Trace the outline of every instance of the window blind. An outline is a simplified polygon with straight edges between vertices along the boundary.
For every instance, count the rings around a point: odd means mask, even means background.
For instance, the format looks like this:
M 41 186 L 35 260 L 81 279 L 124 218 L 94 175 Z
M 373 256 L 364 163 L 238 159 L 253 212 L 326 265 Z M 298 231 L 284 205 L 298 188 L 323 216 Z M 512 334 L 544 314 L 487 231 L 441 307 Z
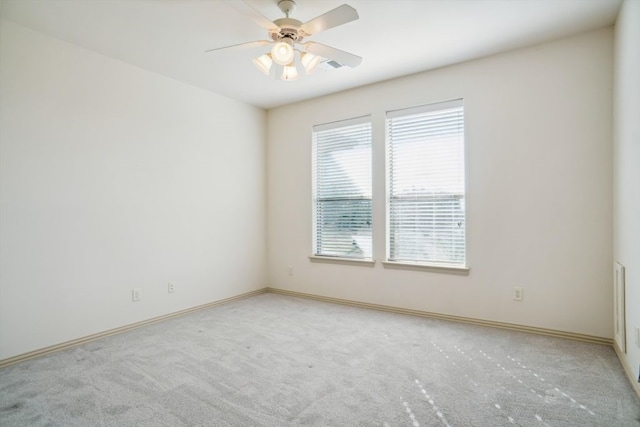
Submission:
M 388 194 L 387 212 L 388 224 L 388 259 L 392 261 L 456 267 L 466 267 L 464 146 L 464 115 L 462 99 L 392 112 L 387 112 Z
M 314 126 L 313 131 L 313 161 L 314 237 L 314 255 L 365 259 L 372 259 L 372 196 L 371 159 L 372 141 L 370 116 Z

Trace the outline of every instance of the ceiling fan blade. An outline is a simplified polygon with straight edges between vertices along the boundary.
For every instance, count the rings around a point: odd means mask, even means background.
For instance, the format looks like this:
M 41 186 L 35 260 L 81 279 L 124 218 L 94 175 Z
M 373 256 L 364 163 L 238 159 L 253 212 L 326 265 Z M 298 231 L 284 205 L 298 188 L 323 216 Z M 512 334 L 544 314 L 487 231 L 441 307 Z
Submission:
M 240 13 L 250 18 L 260 26 L 269 31 L 280 31 L 280 28 L 275 24 L 259 12 L 244 0 L 223 0 L 225 4 L 226 4 L 233 8 Z
M 337 62 L 343 65 L 348 66 L 353 68 L 358 66 L 362 61 L 362 57 L 337 49 L 329 46 L 314 42 L 308 42 L 303 45 L 307 51 L 315 55 L 323 57 Z
M 225 49 L 246 49 L 253 48 L 261 46 L 264 46 L 272 42 L 264 40 L 258 40 L 260 41 L 255 41 L 226 46 L 222 47 L 205 50 L 205 52 L 210 52 L 217 51 Z
M 309 36 L 334 27 L 345 24 L 352 21 L 357 20 L 359 16 L 356 9 L 344 3 L 343 5 L 336 8 L 305 23 L 300 27 L 307 37 Z

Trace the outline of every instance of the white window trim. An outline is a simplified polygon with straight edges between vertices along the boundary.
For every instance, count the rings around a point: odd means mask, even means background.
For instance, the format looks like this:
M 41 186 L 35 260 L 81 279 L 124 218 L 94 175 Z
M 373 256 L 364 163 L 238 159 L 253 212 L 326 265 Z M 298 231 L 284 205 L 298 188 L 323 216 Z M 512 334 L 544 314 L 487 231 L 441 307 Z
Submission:
M 382 261 L 383 268 L 403 270 L 425 271 L 429 271 L 437 273 L 441 273 L 463 275 L 468 275 L 471 269 L 465 266 L 463 267 L 444 266 L 431 264 L 415 263 L 404 262 L 388 261 Z
M 385 117 L 385 194 L 385 260 L 381 262 L 384 268 L 423 271 L 428 271 L 453 274 L 468 275 L 470 270 L 468 266 L 469 259 L 468 242 L 468 202 L 467 191 L 468 187 L 467 160 L 467 145 L 465 140 L 463 145 L 465 164 L 464 184 L 465 186 L 465 203 L 464 207 L 465 229 L 464 243 L 465 251 L 465 266 L 457 265 L 453 266 L 436 264 L 404 261 L 394 261 L 390 260 L 390 193 L 389 157 L 388 124 L 388 119 L 398 117 L 423 113 L 462 106 L 464 107 L 464 98 L 451 99 L 453 100 L 436 102 L 424 105 L 387 111 Z M 466 136 L 466 131 L 467 115 L 465 110 L 464 117 L 464 131 Z
M 345 127 L 362 124 L 368 123 L 372 123 L 372 116 L 370 115 L 363 116 L 342 120 L 335 121 L 327 123 L 317 125 L 313 125 L 313 132 L 330 130 Z
M 312 223 L 312 255 L 309 256 L 310 261 L 315 262 L 333 263 L 359 265 L 375 265 L 375 260 L 373 260 L 373 247 L 371 256 L 355 258 L 320 254 L 315 254 L 317 236 L 315 230 L 316 224 Z M 324 131 L 345 127 L 369 123 L 371 126 L 371 154 L 373 158 L 373 125 L 372 114 L 367 115 L 315 125 L 312 128 L 312 133 Z M 313 144 L 312 149 L 311 163 L 312 171 L 312 209 L 316 209 L 315 202 L 315 188 L 316 184 L 315 161 L 315 147 Z M 374 197 L 373 192 L 373 163 L 372 168 L 371 182 L 372 190 L 370 199 L 373 205 L 373 201 Z M 372 237 L 372 246 L 373 244 L 373 234 L 374 226 L 372 217 L 371 223 Z M 314 214 L 312 222 L 315 222 L 315 212 Z M 372 208 L 372 216 L 373 216 L 373 207 Z M 312 139 L 315 138 L 312 134 Z
M 318 255 L 312 255 L 308 257 L 311 262 L 320 263 L 329 263 L 340 264 L 355 265 L 372 267 L 375 265 L 376 261 L 372 259 L 354 258 L 336 257 L 332 256 Z

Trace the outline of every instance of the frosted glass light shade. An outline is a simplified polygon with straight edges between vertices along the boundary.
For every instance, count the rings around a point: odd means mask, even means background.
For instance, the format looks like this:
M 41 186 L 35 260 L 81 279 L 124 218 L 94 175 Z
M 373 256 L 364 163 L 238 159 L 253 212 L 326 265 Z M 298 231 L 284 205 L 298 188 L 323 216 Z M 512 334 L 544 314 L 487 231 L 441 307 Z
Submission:
M 289 44 L 285 42 L 276 42 L 272 48 L 271 53 L 273 61 L 280 65 L 286 65 L 292 62 L 294 58 L 295 53 L 293 47 Z
M 298 72 L 296 68 L 294 63 L 290 63 L 284 67 L 283 72 L 281 79 L 287 81 L 296 80 L 298 77 Z
M 271 66 L 272 66 L 273 61 L 271 58 L 271 54 L 264 54 L 259 57 L 253 60 L 254 65 L 262 72 L 267 75 L 269 75 Z
M 307 52 L 306 52 L 301 55 L 301 62 L 305 69 L 307 74 L 311 74 L 317 67 L 320 62 L 321 57 L 312 54 Z

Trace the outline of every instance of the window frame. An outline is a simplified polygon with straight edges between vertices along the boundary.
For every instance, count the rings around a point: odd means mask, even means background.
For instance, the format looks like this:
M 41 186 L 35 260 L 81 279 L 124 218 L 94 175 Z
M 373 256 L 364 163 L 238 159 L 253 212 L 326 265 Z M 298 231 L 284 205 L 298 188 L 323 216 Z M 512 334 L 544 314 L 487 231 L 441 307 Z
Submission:
M 311 197 L 312 209 L 312 241 L 311 254 L 308 259 L 313 262 L 333 262 L 357 265 L 372 266 L 376 263 L 373 258 L 373 236 L 374 232 L 373 213 L 373 205 L 374 201 L 373 192 L 373 123 L 371 114 L 362 116 L 314 125 L 312 129 L 311 159 L 312 181 Z M 318 220 L 318 199 L 317 195 L 318 189 L 318 148 L 317 133 L 325 131 L 361 125 L 368 124 L 369 150 L 368 166 L 369 170 L 368 179 L 368 188 L 369 192 L 368 197 L 345 197 L 344 200 L 361 201 L 369 201 L 370 209 L 370 218 L 369 222 L 370 238 L 370 252 L 361 256 L 350 256 L 346 254 L 337 255 L 320 252 L 319 247 Z M 329 197 L 329 199 L 335 199 L 335 197 Z
M 382 263 L 385 268 L 419 270 L 466 275 L 469 271 L 468 230 L 468 213 L 467 156 L 466 126 L 467 116 L 462 98 L 447 101 L 431 103 L 413 107 L 387 111 L 385 115 L 385 232 L 385 259 Z M 463 248 L 464 262 L 459 264 L 425 260 L 418 261 L 398 259 L 392 259 L 392 220 L 391 216 L 392 210 L 391 202 L 392 198 L 392 177 L 391 160 L 392 150 L 391 119 L 395 118 L 439 111 L 458 107 L 462 109 L 462 162 L 463 186 L 462 198 L 464 202 L 462 210 L 464 231 Z

